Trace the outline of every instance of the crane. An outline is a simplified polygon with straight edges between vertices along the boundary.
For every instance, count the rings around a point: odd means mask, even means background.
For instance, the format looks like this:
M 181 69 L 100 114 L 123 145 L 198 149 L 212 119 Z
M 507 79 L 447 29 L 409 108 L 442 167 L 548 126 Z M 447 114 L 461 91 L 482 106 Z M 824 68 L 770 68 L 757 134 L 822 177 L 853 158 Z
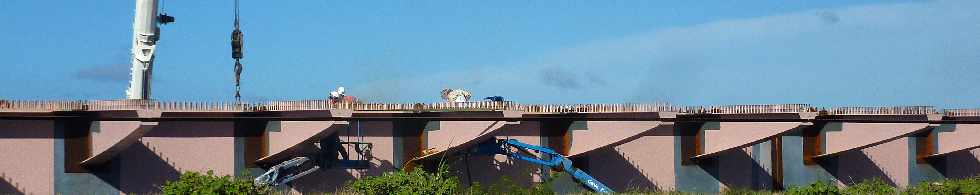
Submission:
M 243 70 L 243 66 L 240 62 L 241 58 L 243 58 L 243 34 L 240 29 L 239 18 L 239 0 L 235 0 L 234 11 L 235 16 L 234 23 L 234 29 L 231 35 L 232 58 L 235 60 L 235 64 L 234 68 L 235 74 L 235 95 L 236 101 L 240 101 L 240 77 Z
M 174 17 L 165 14 L 159 15 L 157 13 L 159 0 L 135 0 L 136 6 L 133 25 L 133 38 L 131 54 L 132 55 L 131 64 L 131 78 L 130 85 L 126 92 L 128 99 L 149 99 L 151 86 L 150 81 L 152 77 L 152 70 L 157 41 L 160 39 L 160 32 L 158 24 L 165 24 L 174 22 Z
M 157 13 L 160 0 L 135 0 L 136 9 L 135 10 L 133 26 L 133 37 L 131 53 L 132 57 L 131 62 L 131 77 L 130 84 L 126 92 L 127 99 L 145 100 L 151 98 L 151 85 L 153 65 L 157 43 L 160 37 L 160 31 L 159 24 L 166 24 L 174 22 L 175 18 L 164 13 L 159 15 Z M 235 7 L 234 12 L 235 16 L 234 27 L 231 37 L 232 57 L 235 61 L 235 95 L 236 101 L 240 99 L 240 76 L 243 68 L 240 61 L 243 56 L 242 48 L 243 42 L 243 34 L 240 29 L 239 20 L 239 1 L 235 0 Z

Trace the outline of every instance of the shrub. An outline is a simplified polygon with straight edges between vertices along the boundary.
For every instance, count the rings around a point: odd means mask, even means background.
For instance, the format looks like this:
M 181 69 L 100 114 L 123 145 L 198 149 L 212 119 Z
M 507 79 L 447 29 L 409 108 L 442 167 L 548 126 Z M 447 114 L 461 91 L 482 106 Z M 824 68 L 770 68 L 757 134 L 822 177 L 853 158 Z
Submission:
M 487 194 L 489 195 L 506 194 L 539 195 L 550 195 L 555 193 L 551 186 L 550 182 L 538 183 L 533 183 L 531 187 L 526 187 L 519 185 L 507 176 L 503 176 L 496 182 L 485 190 L 470 190 L 470 195 L 480 195 Z M 479 183 L 475 183 L 475 184 L 469 188 L 479 188 Z
M 750 189 L 744 188 L 728 188 L 724 190 L 723 190 L 721 194 L 724 195 L 768 195 L 773 194 L 772 192 L 768 191 L 758 191 Z
M 913 186 L 911 186 L 904 191 L 903 194 L 925 194 L 929 195 L 934 194 L 980 194 L 980 177 L 972 177 L 973 178 L 947 180 L 938 182 L 923 182 Z
M 519 185 L 507 176 L 502 177 L 491 185 L 484 187 L 477 182 L 464 189 L 462 183 L 458 180 L 456 175 L 449 171 L 445 164 L 440 163 L 439 168 L 434 172 L 426 172 L 421 168 L 417 168 L 410 171 L 398 170 L 400 171 L 384 173 L 380 176 L 372 176 L 352 181 L 346 185 L 345 191 L 352 194 L 374 195 L 379 194 L 456 194 L 479 195 L 515 194 L 528 195 L 548 195 L 555 194 L 549 182 L 540 183 L 536 183 L 529 187 Z
M 410 171 L 405 171 L 401 170 L 394 172 L 389 172 L 379 176 L 374 176 L 352 181 L 347 184 L 347 189 L 354 193 L 368 195 L 391 194 L 457 194 L 461 191 L 460 183 L 455 175 L 449 173 L 447 166 L 441 164 L 437 171 L 433 173 L 423 171 L 420 167 Z
M 206 175 L 196 172 L 191 171 L 182 173 L 176 181 L 167 181 L 161 188 L 163 194 L 178 194 L 182 195 L 193 194 L 233 194 L 237 195 L 254 194 L 265 194 L 269 192 L 265 187 L 255 186 L 251 180 L 234 178 L 227 176 L 215 176 L 213 171 L 209 170 Z
M 794 186 L 789 188 L 784 194 L 791 195 L 838 195 L 842 194 L 841 190 L 837 188 L 837 186 L 824 181 L 819 181 L 806 186 Z
M 896 189 L 886 183 L 882 180 L 878 178 L 863 180 L 862 182 L 849 186 L 843 190 L 843 194 L 851 194 L 874 195 L 891 195 L 896 194 Z
M 478 194 L 489 194 L 480 186 L 482 185 L 478 182 L 475 182 L 469 186 L 465 191 L 463 194 L 473 195 Z

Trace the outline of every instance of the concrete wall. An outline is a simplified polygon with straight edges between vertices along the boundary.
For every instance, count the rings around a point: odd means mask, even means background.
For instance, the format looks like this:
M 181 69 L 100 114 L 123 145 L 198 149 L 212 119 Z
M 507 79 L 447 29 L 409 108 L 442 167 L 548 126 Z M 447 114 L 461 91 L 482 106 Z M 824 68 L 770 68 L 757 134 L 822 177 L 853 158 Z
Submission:
M 909 138 L 902 138 L 875 146 L 857 151 L 851 151 L 845 152 L 836 157 L 829 159 L 827 164 L 832 170 L 829 172 L 836 178 L 838 185 L 847 185 L 859 182 L 866 179 L 879 178 L 890 184 L 898 186 L 908 186 L 909 166 Z
M 941 159 L 937 164 L 937 167 L 944 176 L 948 178 L 963 178 L 976 176 L 980 175 L 980 153 L 980 149 L 974 149 L 970 150 L 962 151 L 952 153 L 945 158 Z
M 647 133 L 661 124 L 659 121 L 577 121 L 571 125 L 572 135 L 572 142 L 570 146 L 568 156 L 574 156 L 607 146 L 610 144 L 620 142 L 627 138 L 634 137 L 640 134 Z
M 675 175 L 675 150 L 674 129 L 670 126 L 661 126 L 653 131 L 647 133 L 636 139 L 618 146 L 602 148 L 587 155 L 588 163 L 587 171 L 593 176 L 611 188 L 620 191 L 630 189 L 653 190 L 657 189 L 666 190 L 672 190 L 676 188 Z
M 50 121 L 20 121 L 0 120 L 0 157 L 0 190 L 0 194 L 54 194 L 54 185 L 54 162 L 54 136 L 55 124 Z
M 166 181 L 174 179 L 183 171 L 195 171 L 204 173 L 210 170 L 217 175 L 235 175 L 241 170 L 236 170 L 235 164 L 236 150 L 233 122 L 162 122 L 155 128 L 144 136 L 139 144 L 135 144 L 119 155 L 114 163 L 119 163 L 118 171 L 119 191 L 126 193 L 140 193 L 153 192 Z
M 723 152 L 717 159 L 718 173 L 717 177 L 720 183 L 720 189 L 731 188 L 769 189 L 774 189 L 772 170 L 773 167 L 771 156 L 772 144 L 769 140 L 761 143 L 746 147 Z
M 945 167 L 949 161 L 945 159 L 958 158 L 954 155 L 942 157 L 937 161 L 921 162 L 916 160 L 917 141 L 915 136 L 907 136 L 885 142 L 862 149 L 845 151 L 833 156 L 820 159 L 814 164 L 805 164 L 803 160 L 803 136 L 798 130 L 781 136 L 783 144 L 782 151 L 784 176 L 783 180 L 784 186 L 805 185 L 818 181 L 827 181 L 843 186 L 860 182 L 867 179 L 878 178 L 893 186 L 904 187 L 924 181 L 935 181 L 943 178 L 938 168 Z M 975 163 L 975 161 L 963 160 L 956 160 L 956 164 L 965 163 Z
M 359 141 L 372 143 L 373 147 L 370 156 L 363 156 L 371 162 L 369 168 L 363 169 L 324 168 L 319 171 L 296 180 L 289 185 L 290 191 L 298 193 L 333 192 L 338 190 L 347 182 L 354 179 L 366 176 L 376 176 L 388 171 L 392 171 L 396 169 L 394 147 L 395 149 L 393 133 L 395 129 L 391 122 L 383 121 L 363 121 L 359 122 L 351 122 L 348 128 L 342 129 L 337 131 L 341 140 L 354 142 Z M 356 157 L 356 153 L 350 149 L 351 158 Z
M 712 131 L 725 132 L 727 125 L 729 131 L 736 129 L 749 131 L 764 132 L 784 131 L 797 124 L 776 123 L 771 125 L 762 125 L 756 129 L 747 127 L 741 123 L 730 123 L 708 122 L 704 123 L 678 123 L 674 125 L 673 137 L 674 141 L 674 155 L 673 164 L 674 190 L 691 192 L 716 193 L 731 188 L 773 189 L 772 161 L 771 154 L 773 149 L 771 141 L 765 141 L 749 145 L 759 139 L 737 139 L 744 143 L 731 143 L 723 137 L 708 138 L 698 136 L 699 132 L 707 133 Z M 718 151 L 715 155 L 694 159 L 684 159 L 698 155 L 698 146 L 703 152 L 708 147 L 714 145 L 727 145 L 732 146 L 745 145 L 731 149 L 716 149 L 711 151 Z M 709 143 L 712 139 L 723 144 Z
M 893 185 L 901 186 L 943 178 L 962 178 L 980 174 L 980 149 L 957 151 L 922 162 L 916 160 L 919 135 L 910 135 L 857 150 L 837 149 L 840 153 L 820 160 L 818 164 L 805 164 L 803 160 L 804 136 L 799 128 L 777 136 L 782 148 L 776 148 L 772 140 L 724 151 L 715 156 L 685 163 L 684 152 L 690 150 L 683 143 L 697 132 L 715 126 L 711 124 L 680 123 L 661 126 L 614 145 L 596 146 L 591 138 L 602 136 L 602 132 L 595 131 L 573 137 L 571 147 L 595 148 L 573 158 L 580 167 L 615 190 L 646 189 L 716 192 L 735 187 L 742 188 L 771 189 L 780 181 L 784 186 L 803 185 L 822 180 L 844 185 L 870 178 L 880 178 Z M 91 131 L 100 125 L 110 127 L 112 123 L 81 127 L 68 122 L 39 120 L 25 121 L 0 120 L 0 190 L 0 194 L 22 194 L 86 193 L 93 194 L 142 193 L 156 192 L 165 181 L 177 178 L 181 171 L 213 171 L 219 175 L 234 175 L 249 170 L 253 173 L 260 171 L 245 162 L 244 140 L 236 131 L 236 123 L 229 121 L 164 121 L 102 166 L 89 168 L 89 172 L 68 172 L 65 165 L 71 155 L 65 153 L 74 146 L 66 138 L 68 129 L 75 128 Z M 366 169 L 324 169 L 292 183 L 286 190 L 296 193 L 333 192 L 350 180 L 396 170 L 408 157 L 406 151 L 414 151 L 411 141 L 426 147 L 448 147 L 493 131 L 493 138 L 517 139 L 530 144 L 547 145 L 550 139 L 541 135 L 555 136 L 543 131 L 542 123 L 534 121 L 510 122 L 434 122 L 422 126 L 425 140 L 421 143 L 418 137 L 402 136 L 400 127 L 392 121 L 351 121 L 347 128 L 335 129 L 341 140 L 370 142 L 374 145 L 370 157 L 370 166 Z M 450 158 L 451 167 L 465 183 L 474 182 L 489 185 L 506 176 L 519 184 L 528 185 L 545 180 L 551 171 L 542 167 L 497 156 L 474 156 L 466 158 Z M 586 131 L 616 128 L 615 122 L 585 123 Z M 323 125 L 307 125 L 297 123 L 286 126 L 310 133 Z M 269 147 L 282 148 L 297 141 L 283 141 L 292 137 L 271 141 Z M 95 146 L 111 145 L 105 141 L 91 140 Z M 777 168 L 782 170 L 782 181 L 773 173 Z M 950 137 L 939 142 L 952 142 Z M 610 140 L 607 136 L 595 139 Z
M 463 182 L 467 184 L 472 183 L 479 183 L 483 186 L 489 186 L 506 177 L 517 184 L 529 186 L 532 182 L 538 182 L 542 181 L 542 175 L 546 175 L 547 171 L 540 166 L 531 164 L 524 161 L 512 160 L 500 155 L 491 156 L 479 155 L 477 156 L 468 156 L 449 157 L 451 165 L 451 170 L 459 173 Z M 494 138 L 501 139 L 516 139 L 525 143 L 538 145 L 542 144 L 542 139 L 540 139 L 540 124 L 536 122 L 525 121 L 519 124 L 505 125 Z M 453 131 L 452 126 L 443 126 L 439 131 Z

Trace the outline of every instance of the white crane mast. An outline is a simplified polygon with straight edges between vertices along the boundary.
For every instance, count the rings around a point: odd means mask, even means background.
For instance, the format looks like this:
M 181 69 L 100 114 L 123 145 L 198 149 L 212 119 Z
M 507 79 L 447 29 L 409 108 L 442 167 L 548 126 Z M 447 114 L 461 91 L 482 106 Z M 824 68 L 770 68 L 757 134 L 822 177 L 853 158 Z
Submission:
M 158 0 L 136 0 L 136 6 L 133 27 L 133 33 L 131 80 L 130 85 L 127 91 L 127 99 L 150 99 L 152 71 L 156 42 L 159 38 L 159 32 L 157 12 Z

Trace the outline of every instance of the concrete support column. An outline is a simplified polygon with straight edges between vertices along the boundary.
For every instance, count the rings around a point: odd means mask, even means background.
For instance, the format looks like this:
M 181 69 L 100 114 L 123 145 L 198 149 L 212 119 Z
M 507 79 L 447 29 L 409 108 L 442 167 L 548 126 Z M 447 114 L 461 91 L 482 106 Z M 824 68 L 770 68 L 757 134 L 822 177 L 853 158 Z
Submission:
M 429 121 L 421 120 L 398 120 L 393 122 L 393 128 L 394 156 L 393 163 L 396 168 L 402 168 L 406 162 L 420 156 L 425 149 L 426 141 L 425 128 Z
M 54 130 L 54 162 L 53 179 L 54 194 L 116 194 L 120 193 L 118 188 L 119 184 L 119 162 L 105 164 L 95 167 L 84 167 L 81 162 L 90 156 L 91 148 L 91 140 L 90 133 L 91 121 L 83 119 L 67 119 L 65 120 L 56 120 Z
M 234 122 L 235 150 L 235 170 L 236 174 L 241 173 L 245 170 L 254 175 L 261 174 L 262 169 L 256 162 L 261 158 L 269 155 L 269 148 L 268 150 L 269 138 L 266 127 L 270 121 L 252 120 L 239 120 Z
M 786 188 L 783 184 L 783 173 L 784 169 L 783 162 L 783 155 L 782 148 L 783 150 L 782 141 L 782 136 L 776 136 L 769 139 L 770 147 L 770 161 L 772 181 L 771 182 L 774 190 L 782 190 Z
M 718 164 L 717 159 L 711 158 L 695 161 L 694 158 L 702 148 L 701 142 L 702 138 L 699 134 L 706 123 L 688 122 L 674 122 L 675 132 L 674 131 L 675 138 L 675 159 L 675 189 L 678 191 L 707 193 L 716 193 L 720 191 L 719 179 L 712 175 L 717 175 L 718 171 Z

